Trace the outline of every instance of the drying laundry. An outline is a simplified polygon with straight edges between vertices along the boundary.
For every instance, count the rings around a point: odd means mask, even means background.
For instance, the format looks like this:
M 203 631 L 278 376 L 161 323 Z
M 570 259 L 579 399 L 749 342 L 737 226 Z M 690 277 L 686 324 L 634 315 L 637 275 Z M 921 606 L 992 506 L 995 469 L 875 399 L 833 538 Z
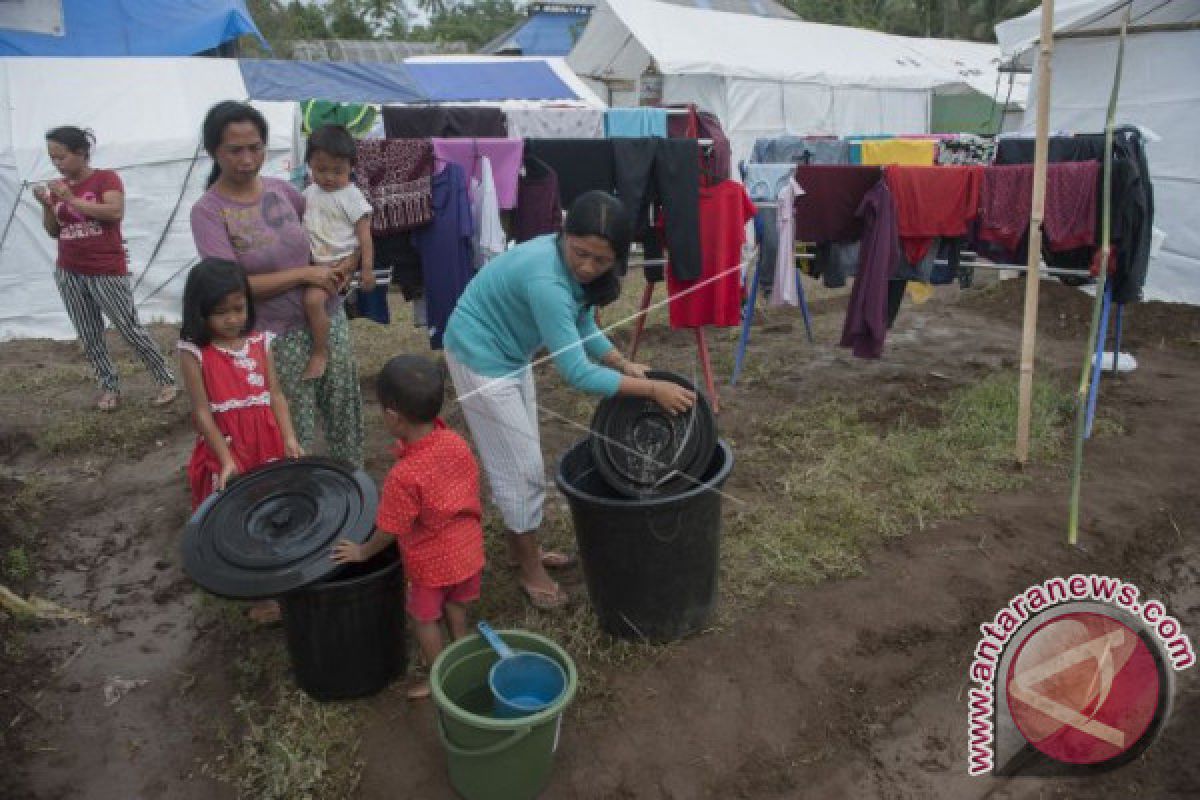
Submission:
M 434 162 L 433 148 L 428 140 L 414 139 L 389 139 L 385 140 L 362 140 L 357 142 L 357 160 L 354 172 L 357 184 L 372 205 L 371 229 L 373 234 L 386 235 L 402 232 L 424 224 L 432 218 L 431 178 Z
M 863 231 L 858 272 L 852 288 L 840 345 L 851 348 L 854 355 L 861 358 L 881 358 L 889 323 L 889 284 L 899 285 L 899 296 L 903 295 L 904 281 L 889 281 L 898 259 L 896 215 L 887 183 L 880 180 L 864 197 L 857 214 L 862 218 Z M 900 298 L 895 297 L 896 309 Z
M 940 236 L 957 237 L 967 234 L 968 223 L 977 216 L 983 168 L 971 166 L 918 167 L 914 166 L 890 166 L 885 169 L 885 178 L 894 204 L 898 231 L 908 262 L 915 264 L 923 259 L 934 238 Z
M 432 142 L 435 155 L 438 159 L 458 164 L 469 179 L 479 179 L 481 175 L 481 158 L 485 156 L 490 160 L 500 208 L 505 210 L 515 208 L 517 201 L 517 184 L 524 151 L 524 141 L 519 139 L 456 138 L 434 138 Z
M 504 138 L 509 135 L 505 113 L 500 108 L 477 106 L 439 106 L 384 106 L 383 111 L 384 128 L 388 139 L 401 139 L 471 137 Z
M 672 271 L 680 280 L 694 280 L 701 275 L 700 233 L 698 229 L 699 201 L 699 161 L 695 140 L 646 138 L 634 139 L 617 138 L 612 140 L 615 165 L 615 188 L 634 224 L 634 236 L 641 239 L 646 232 L 648 206 L 661 203 L 664 215 L 666 244 L 671 254 Z
M 862 222 L 857 212 L 867 192 L 878 182 L 882 175 L 881 168 L 873 166 L 844 166 L 800 165 L 796 168 L 795 180 L 805 193 L 796 200 L 796 240 L 807 242 L 855 241 L 861 236 Z
M 430 343 L 432 348 L 441 349 L 445 326 L 462 292 L 473 276 L 473 239 L 474 231 L 464 172 L 457 164 L 449 163 L 433 179 L 433 222 L 412 234 L 413 245 L 420 254 Z
M 677 278 L 673 267 L 667 271 L 670 327 L 695 327 L 707 325 L 734 326 L 739 325 L 741 316 L 742 247 L 745 242 L 745 224 L 755 216 L 756 209 L 740 183 L 725 181 L 700 190 L 699 215 L 700 246 L 702 273 L 699 280 L 685 281 Z

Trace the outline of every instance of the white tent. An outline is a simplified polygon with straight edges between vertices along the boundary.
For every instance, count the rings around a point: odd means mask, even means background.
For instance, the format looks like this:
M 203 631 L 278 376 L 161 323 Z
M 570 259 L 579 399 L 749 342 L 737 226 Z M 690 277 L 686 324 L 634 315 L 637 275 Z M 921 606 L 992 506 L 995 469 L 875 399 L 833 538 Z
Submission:
M 928 131 L 934 90 L 974 90 L 993 96 L 999 52 L 994 45 L 960 42 L 948 43 L 896 36 L 867 30 L 694 9 L 648 0 L 609 0 L 598 6 L 567 63 L 596 89 L 613 106 L 638 105 L 639 82 L 648 71 L 661 74 L 663 103 L 691 102 L 718 115 L 733 145 L 735 159 L 746 156 L 756 137 L 787 133 L 822 134 L 918 133 Z
M 1200 0 L 1133 0 L 1116 122 L 1141 126 L 1157 136 L 1146 148 L 1155 191 L 1155 226 L 1167 234 L 1163 246 L 1151 262 L 1145 293 L 1147 299 L 1200 304 L 1200 229 L 1195 212 L 1200 203 L 1200 157 L 1196 157 L 1200 133 L 1200 51 Z M 1103 130 L 1116 62 L 1119 26 L 1129 3 L 1110 0 L 1079 0 L 1055 4 L 1056 37 L 1052 63 L 1050 130 L 1092 132 Z M 1024 65 L 1034 65 L 1040 28 L 1040 9 L 1000 25 L 995 30 L 1007 56 Z M 1033 131 L 1035 101 L 1030 97 L 1024 128 Z
M 0 58 L 0 212 L 7 231 L 0 254 L 0 340 L 34 337 L 73 338 L 74 334 L 53 281 L 56 244 L 42 229 L 40 207 L 30 190 L 33 184 L 58 177 L 46 154 L 45 131 L 65 123 L 91 129 L 99 140 L 91 163 L 118 170 L 126 188 L 126 212 L 123 225 L 142 320 L 178 320 L 185 268 L 196 258 L 189 222 L 190 207 L 202 192 L 212 164 L 200 147 L 202 118 L 212 104 L 226 99 L 245 100 L 248 94 L 236 60 L 190 58 Z M 286 176 L 291 143 L 294 103 L 255 103 L 266 116 L 271 129 L 267 174 Z

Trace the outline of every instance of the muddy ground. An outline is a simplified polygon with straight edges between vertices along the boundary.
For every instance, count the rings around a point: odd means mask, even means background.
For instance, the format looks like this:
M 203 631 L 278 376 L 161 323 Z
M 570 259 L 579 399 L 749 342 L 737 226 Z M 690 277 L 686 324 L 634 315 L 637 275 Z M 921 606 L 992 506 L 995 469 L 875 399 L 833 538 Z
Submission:
M 970 516 L 924 523 L 871 549 L 856 577 L 799 585 L 779 584 L 752 604 L 725 609 L 716 628 L 643 659 L 599 667 L 605 690 L 585 695 L 568 717 L 547 798 L 895 798 L 1200 797 L 1200 766 L 1192 746 L 1200 735 L 1200 682 L 1195 669 L 1179 674 L 1175 710 L 1160 740 L 1135 762 L 1108 775 L 1083 779 L 976 779 L 966 776 L 966 675 L 980 625 L 1021 589 L 1055 575 L 1092 571 L 1127 579 L 1166 603 L 1195 639 L 1200 636 L 1200 501 L 1196 492 L 1200 437 L 1200 312 L 1156 304 L 1132 308 L 1125 318 L 1126 346 L 1140 363 L 1136 372 L 1104 379 L 1101 400 L 1109 432 L 1088 444 L 1080 548 L 1065 546 L 1067 477 L 1061 460 L 1029 467 L 1034 480 L 1023 489 L 977 496 Z M 179 569 L 178 540 L 188 512 L 182 469 L 192 442 L 183 402 L 165 413 L 149 410 L 150 382 L 127 363 L 126 409 L 97 425 L 91 389 L 74 344 L 36 341 L 0 344 L 0 480 L 11 501 L 0 529 L 0 554 L 18 544 L 30 564 L 7 577 L 10 587 L 86 612 L 93 621 L 17 624 L 0 615 L 0 733 L 0 798 L 203 798 L 236 796 L 234 787 L 214 776 L 235 728 L 233 667 L 247 640 L 280 637 L 278 629 L 230 632 L 222 611 L 195 589 Z M 765 420 L 817 399 L 871 400 L 867 418 L 883 432 L 902 419 L 935 427 L 938 417 L 922 417 L 930 399 L 993 374 L 1016 372 L 1022 283 L 1011 280 L 987 291 L 944 290 L 923 306 L 906 303 L 882 361 L 860 362 L 835 346 L 845 302 L 835 296 L 814 302 L 817 344 L 809 345 L 796 312 L 770 308 L 755 328 L 746 375 L 737 388 L 728 387 L 731 337 L 714 334 L 712 345 L 721 380 L 721 432 L 737 444 L 752 441 Z M 395 687 L 352 708 L 361 737 L 359 797 L 451 798 L 429 703 L 410 704 Z M 1038 371 L 1068 385 L 1076 381 L 1091 300 L 1079 291 L 1044 283 Z M 647 360 L 689 374 L 696 368 L 691 338 L 656 321 L 648 327 Z M 731 495 L 769 503 L 769 468 L 737 466 L 727 488 Z M 548 464 L 581 432 L 553 416 L 542 416 Z M 540 398 L 547 408 L 586 419 L 578 399 L 551 385 Z M 387 465 L 386 445 L 375 426 L 368 468 L 378 479 Z M 104 689 L 116 678 L 146 682 L 106 706 Z M 365 387 L 381 361 L 372 353 L 362 364 Z

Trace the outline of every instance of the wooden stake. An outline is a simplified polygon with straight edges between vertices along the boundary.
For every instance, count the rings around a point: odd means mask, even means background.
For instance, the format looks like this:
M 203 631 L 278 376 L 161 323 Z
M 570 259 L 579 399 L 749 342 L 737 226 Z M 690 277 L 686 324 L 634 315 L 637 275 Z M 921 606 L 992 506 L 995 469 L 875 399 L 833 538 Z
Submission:
M 1087 399 L 1093 360 L 1096 356 L 1098 332 L 1111 254 L 1110 248 L 1112 203 L 1111 192 L 1114 130 L 1116 111 L 1122 75 L 1124 50 L 1132 6 L 1128 6 L 1120 31 L 1115 73 L 1106 116 L 1102 192 L 1101 239 L 1099 271 L 1086 351 L 1075 403 L 1076 416 L 1068 527 L 1068 544 L 1077 544 Z M 1114 365 L 1118 354 L 1114 349 Z
M 1038 89 L 1032 202 L 1027 261 L 1026 284 L 1019 381 L 1019 397 L 1015 456 L 1018 463 L 1024 465 L 1029 457 L 1040 275 L 1042 231 L 1048 149 L 1049 110 L 1051 87 L 1051 61 L 1053 50 L 1053 0 L 1045 0 L 1042 5 L 1041 30 L 1038 63 Z

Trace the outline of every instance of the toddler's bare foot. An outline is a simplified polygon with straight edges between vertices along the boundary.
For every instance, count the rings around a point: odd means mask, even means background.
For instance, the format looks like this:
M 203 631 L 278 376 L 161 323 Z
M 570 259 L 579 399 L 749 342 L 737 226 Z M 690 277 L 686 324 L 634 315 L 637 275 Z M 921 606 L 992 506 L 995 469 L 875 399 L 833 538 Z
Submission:
M 327 366 L 328 358 L 325 354 L 312 353 L 301 378 L 303 380 L 315 380 L 321 378 L 324 374 Z

